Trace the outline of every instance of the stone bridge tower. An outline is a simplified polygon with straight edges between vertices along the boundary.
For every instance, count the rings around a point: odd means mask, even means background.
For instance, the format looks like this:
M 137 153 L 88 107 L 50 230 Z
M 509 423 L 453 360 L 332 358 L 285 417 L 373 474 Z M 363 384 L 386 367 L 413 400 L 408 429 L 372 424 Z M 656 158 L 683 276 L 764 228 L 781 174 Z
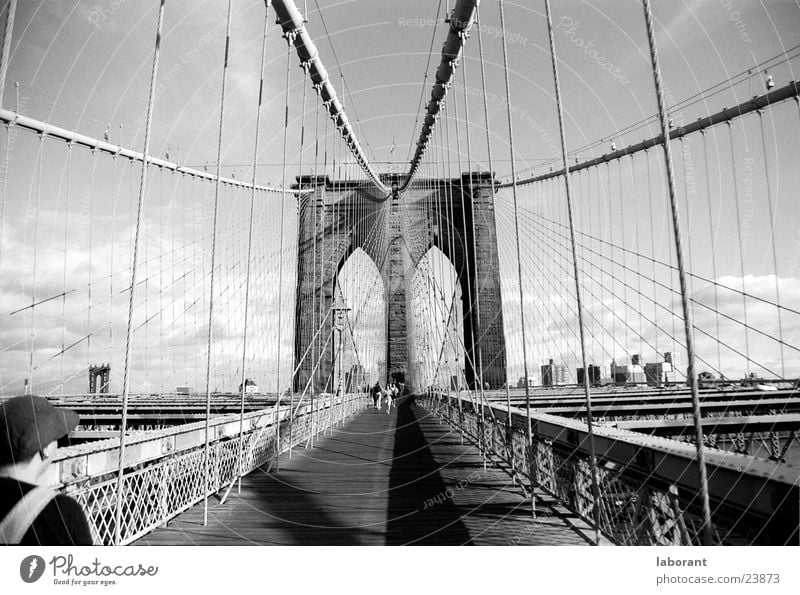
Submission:
M 327 315 L 333 303 L 338 273 L 354 249 L 361 248 L 372 259 L 381 275 L 383 296 L 386 304 L 387 345 L 386 358 L 388 375 L 405 376 L 409 369 L 410 293 L 406 290 L 420 261 L 432 246 L 437 246 L 453 263 L 461 288 L 467 382 L 473 383 L 480 352 L 483 366 L 483 380 L 493 388 L 500 388 L 506 381 L 506 360 L 494 207 L 489 173 L 473 173 L 454 180 L 418 180 L 404 193 L 378 203 L 362 183 L 333 181 L 326 177 L 304 176 L 299 180 L 306 191 L 299 197 L 298 274 L 295 347 L 295 366 L 300 364 L 294 387 L 296 391 L 303 391 L 312 376 L 315 391 L 332 390 L 333 341 L 320 353 L 333 329 L 333 314 Z M 480 300 L 480 317 L 475 306 L 478 295 Z M 387 176 L 386 184 L 399 180 Z

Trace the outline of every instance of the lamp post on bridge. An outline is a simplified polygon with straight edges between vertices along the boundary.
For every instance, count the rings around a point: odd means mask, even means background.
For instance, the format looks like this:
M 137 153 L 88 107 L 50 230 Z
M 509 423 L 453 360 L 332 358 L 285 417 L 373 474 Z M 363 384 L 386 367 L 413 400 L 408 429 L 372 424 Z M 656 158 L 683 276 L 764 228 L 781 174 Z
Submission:
M 338 384 L 331 404 L 330 415 L 333 416 L 333 406 L 336 395 L 341 391 L 343 403 L 344 403 L 345 393 L 342 382 L 343 378 L 343 363 L 341 355 L 344 329 L 346 322 L 345 315 L 352 309 L 345 307 L 333 307 L 334 315 L 334 327 L 338 334 L 338 346 L 334 363 L 334 370 L 337 363 L 339 368 L 338 377 Z M 332 422 L 331 424 L 331 432 L 332 430 Z M 333 421 L 331 417 L 331 422 Z

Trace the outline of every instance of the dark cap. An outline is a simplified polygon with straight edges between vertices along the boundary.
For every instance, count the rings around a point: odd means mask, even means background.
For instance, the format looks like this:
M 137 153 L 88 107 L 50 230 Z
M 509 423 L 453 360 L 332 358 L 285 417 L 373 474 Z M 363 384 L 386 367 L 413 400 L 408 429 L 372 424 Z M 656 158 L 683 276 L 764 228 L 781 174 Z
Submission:
M 0 404 L 0 464 L 12 464 L 27 461 L 49 444 L 69 434 L 79 424 L 79 415 L 71 410 L 54 408 L 46 399 L 32 395 L 14 397 Z

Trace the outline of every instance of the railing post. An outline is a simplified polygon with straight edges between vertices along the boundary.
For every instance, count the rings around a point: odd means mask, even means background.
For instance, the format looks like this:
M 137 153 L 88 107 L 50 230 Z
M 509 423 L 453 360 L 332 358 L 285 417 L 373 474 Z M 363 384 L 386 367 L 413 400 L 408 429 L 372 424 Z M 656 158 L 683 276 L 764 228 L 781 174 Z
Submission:
M 280 410 L 279 406 L 276 406 L 275 411 L 275 421 L 274 425 L 275 439 L 275 461 L 276 471 L 279 470 L 279 460 L 281 452 L 281 438 L 280 425 L 281 421 L 280 417 Z
M 294 442 L 294 390 L 291 390 L 290 395 L 289 420 L 289 459 L 293 458 L 292 457 Z
M 457 411 L 458 421 L 458 425 L 460 430 L 461 436 L 461 442 L 463 445 L 464 439 L 464 434 L 466 430 L 465 425 L 466 422 L 465 415 L 462 404 L 459 401 Z
M 334 412 L 333 410 L 335 402 L 335 395 L 331 394 L 328 401 L 329 403 L 329 409 L 328 416 L 329 420 L 328 425 L 328 432 L 329 436 L 332 435 L 334 422 Z
M 160 509 L 161 525 L 165 526 L 167 521 L 169 505 L 168 504 L 168 495 L 169 491 L 172 462 L 173 457 L 169 457 L 164 463 L 162 467 L 162 476 L 160 488 Z
M 525 453 L 527 460 L 526 460 L 530 484 L 531 500 L 531 508 L 532 518 L 536 519 L 536 487 L 539 483 L 538 472 L 538 467 L 536 464 L 536 447 L 532 439 L 526 441 Z

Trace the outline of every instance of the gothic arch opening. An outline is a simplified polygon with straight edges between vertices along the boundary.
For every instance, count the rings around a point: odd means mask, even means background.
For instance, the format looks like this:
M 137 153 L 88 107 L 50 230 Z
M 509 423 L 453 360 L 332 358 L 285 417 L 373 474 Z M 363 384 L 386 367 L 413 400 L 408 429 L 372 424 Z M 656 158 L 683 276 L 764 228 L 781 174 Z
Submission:
M 334 324 L 333 371 L 337 379 L 336 385 L 340 384 L 350 391 L 372 385 L 377 381 L 384 382 L 386 374 L 386 350 L 387 341 L 385 289 L 383 279 L 375 263 L 362 248 L 351 249 L 340 262 L 334 281 L 333 320 Z
M 411 382 L 416 387 L 438 386 L 458 389 L 467 385 L 465 359 L 463 318 L 464 303 L 457 271 L 448 257 L 437 246 L 432 246 L 418 262 L 410 282 L 408 325 L 409 333 L 409 362 Z

